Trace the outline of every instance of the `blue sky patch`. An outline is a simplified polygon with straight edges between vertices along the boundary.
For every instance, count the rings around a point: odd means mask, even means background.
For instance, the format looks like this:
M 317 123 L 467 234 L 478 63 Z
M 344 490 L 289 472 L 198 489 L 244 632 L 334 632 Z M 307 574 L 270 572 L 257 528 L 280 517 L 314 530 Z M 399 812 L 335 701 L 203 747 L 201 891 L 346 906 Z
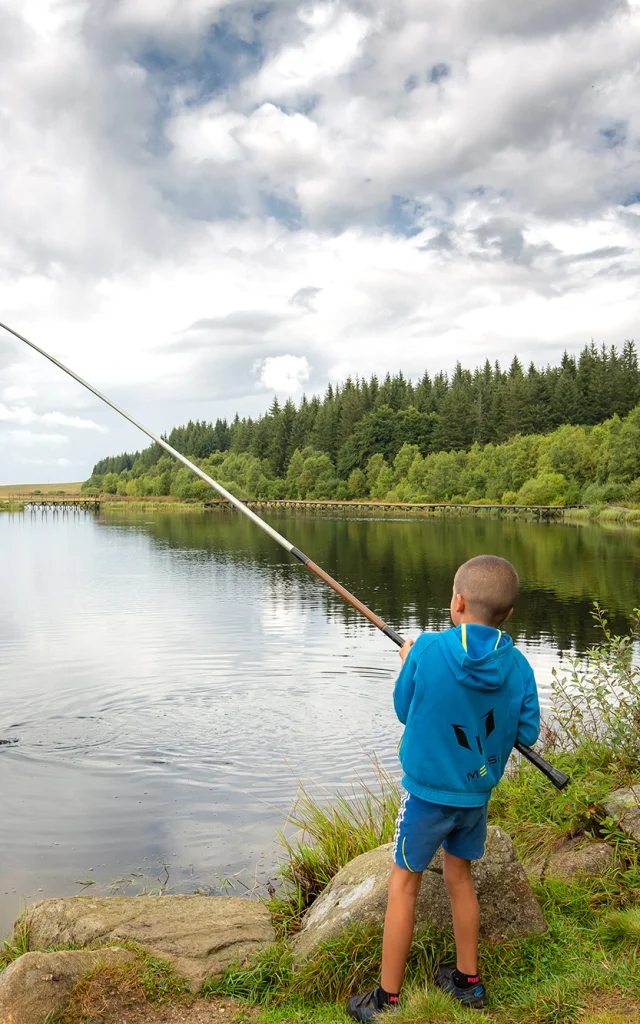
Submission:
M 625 121 L 619 121 L 607 128 L 600 130 L 600 134 L 608 148 L 613 148 L 625 145 L 627 140 L 627 135 L 628 123 Z
M 434 84 L 437 84 L 444 79 L 450 76 L 451 72 L 450 66 L 442 61 L 432 67 L 429 73 L 429 81 Z
M 265 215 L 275 218 L 279 222 L 291 230 L 299 230 L 302 226 L 302 214 L 299 205 L 293 201 L 285 199 L 272 193 L 262 192 L 261 196 L 264 206 Z
M 190 104 L 198 105 L 223 92 L 260 68 L 265 58 L 265 50 L 257 31 L 250 41 L 237 35 L 229 25 L 221 23 L 212 25 L 202 42 L 201 48 L 197 54 L 166 49 L 148 48 L 135 54 L 135 60 L 157 80 L 169 89 L 179 85 L 188 86 L 195 92 Z
M 423 229 L 422 219 L 424 212 L 423 206 L 413 199 L 409 197 L 398 195 L 393 195 L 390 202 L 380 220 L 381 225 L 390 229 L 395 233 L 410 238 L 420 233 Z

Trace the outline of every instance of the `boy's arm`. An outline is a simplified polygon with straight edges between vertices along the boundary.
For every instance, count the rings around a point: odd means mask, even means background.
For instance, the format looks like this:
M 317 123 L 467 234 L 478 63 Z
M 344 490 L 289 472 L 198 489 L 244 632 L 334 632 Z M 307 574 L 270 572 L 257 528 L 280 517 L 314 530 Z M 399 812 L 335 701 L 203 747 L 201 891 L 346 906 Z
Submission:
M 540 712 L 537 688 L 534 673 L 530 670 L 526 682 L 524 698 L 521 707 L 517 733 L 517 741 L 527 746 L 533 746 L 539 737 L 540 731 Z
M 406 645 L 400 650 L 400 655 L 403 659 L 403 665 L 395 685 L 393 697 L 396 714 L 401 723 L 406 724 L 410 706 L 415 688 L 415 673 L 418 659 L 415 653 L 415 647 L 411 646 L 406 652 Z

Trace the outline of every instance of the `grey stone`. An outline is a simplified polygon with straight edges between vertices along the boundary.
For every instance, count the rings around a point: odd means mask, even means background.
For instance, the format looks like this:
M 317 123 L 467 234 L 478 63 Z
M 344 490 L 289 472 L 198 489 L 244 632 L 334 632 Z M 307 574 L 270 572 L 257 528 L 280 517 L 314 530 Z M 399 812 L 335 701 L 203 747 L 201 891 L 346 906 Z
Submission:
M 28 952 L 11 964 L 0 975 L 0 1024 L 43 1024 L 48 1014 L 60 1012 L 67 1005 L 71 991 L 76 983 L 98 964 L 114 965 L 135 960 L 135 955 L 127 950 L 113 948 L 93 951 Z
M 633 839 L 640 842 L 640 785 L 632 787 L 619 789 L 610 793 L 603 805 L 603 810 L 608 817 L 620 819 L 620 827 L 624 833 Z
M 30 941 L 33 946 L 43 947 L 73 943 L 86 945 L 98 940 L 109 942 L 127 939 L 134 940 L 153 953 L 169 961 L 177 971 L 188 979 L 196 992 L 206 977 L 221 974 L 234 960 L 244 960 L 254 951 L 274 941 L 275 933 L 267 909 L 257 901 L 246 898 L 168 895 L 164 896 L 108 897 L 77 896 L 68 898 L 42 900 L 31 907 L 29 913 Z
M 609 844 L 602 842 L 591 842 L 585 845 L 584 840 L 577 838 L 566 841 L 549 856 L 544 873 L 545 876 L 568 880 L 574 876 L 598 876 L 611 867 L 615 860 L 615 852 Z
M 301 930 L 295 940 L 296 953 L 301 957 L 308 957 L 320 942 L 338 935 L 351 923 L 383 925 L 387 901 L 387 882 L 392 863 L 392 844 L 387 844 L 354 859 L 335 876 L 304 916 Z M 512 841 L 502 829 L 492 825 L 488 831 L 485 856 L 471 866 L 481 910 L 481 937 L 494 942 L 545 931 L 546 925 L 525 873 L 516 856 Z M 424 874 L 416 909 L 416 926 L 431 926 L 441 931 L 451 924 L 450 901 L 442 875 L 442 853 L 440 849 Z

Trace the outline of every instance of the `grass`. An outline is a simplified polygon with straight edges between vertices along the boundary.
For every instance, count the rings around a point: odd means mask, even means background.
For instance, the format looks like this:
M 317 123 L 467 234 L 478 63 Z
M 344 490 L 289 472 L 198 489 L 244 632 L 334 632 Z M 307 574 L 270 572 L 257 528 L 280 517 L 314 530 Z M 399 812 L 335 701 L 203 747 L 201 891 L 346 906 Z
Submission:
M 612 912 L 601 920 L 588 888 L 577 883 L 562 887 L 541 885 L 538 889 L 549 925 L 547 934 L 481 948 L 482 974 L 493 999 L 485 1017 L 499 1024 L 566 1024 L 584 1020 L 584 1011 L 602 999 L 613 1000 L 619 1011 L 640 995 L 640 945 L 638 910 Z M 287 1021 L 342 1021 L 346 996 L 373 987 L 378 981 L 381 945 L 381 929 L 369 926 L 352 930 L 321 945 L 310 959 L 293 969 L 293 954 L 286 940 L 254 957 L 247 966 L 230 968 L 220 982 L 208 984 L 206 995 L 224 994 L 265 1006 L 262 1019 L 270 1024 Z M 479 1019 L 477 1014 L 462 1009 L 429 982 L 438 964 L 453 959 L 453 942 L 451 934 L 426 931 L 416 934 L 409 962 L 401 1010 L 392 1017 L 394 1024 L 425 1024 L 430 1021 L 455 1023 Z M 567 897 L 573 913 L 564 912 Z
M 74 988 L 69 1006 L 58 1017 L 54 1024 L 84 1024 L 88 1021 L 99 1020 L 102 1013 L 108 1011 L 112 1013 L 116 1006 L 123 1011 L 147 1003 L 155 1006 L 187 1004 L 194 1001 L 188 982 L 179 976 L 167 962 L 150 954 L 134 943 L 123 942 L 119 945 L 134 951 L 137 960 L 126 964 L 114 965 L 97 964 Z
M 6 968 L 11 963 L 29 950 L 30 929 L 27 908 L 24 906 L 21 914 L 16 923 L 13 935 L 10 939 L 0 940 L 0 972 Z
M 205 503 L 196 500 L 182 501 L 176 500 L 164 501 L 160 498 L 130 498 L 126 499 L 109 496 L 101 498 L 101 511 L 116 511 L 120 514 L 144 512 L 180 513 L 189 512 L 201 512 L 205 510 Z
M 0 498 L 9 495 L 18 495 L 33 494 L 35 491 L 44 495 L 51 494 L 62 494 L 71 496 L 80 494 L 82 482 L 69 482 L 65 483 L 33 484 L 20 484 L 0 485 Z
M 587 522 L 614 523 L 628 525 L 640 524 L 640 508 L 626 508 L 595 505 L 584 508 L 567 509 L 564 514 L 565 519 L 580 522 Z
M 372 758 L 373 781 L 370 785 L 361 777 L 349 792 L 330 797 L 325 792 L 300 785 L 297 800 L 289 816 L 289 824 L 300 831 L 294 839 L 280 832 L 279 837 L 284 858 L 279 870 L 281 888 L 267 901 L 277 932 L 282 936 L 298 930 L 302 914 L 340 869 L 353 858 L 392 840 L 401 794 L 398 782 Z

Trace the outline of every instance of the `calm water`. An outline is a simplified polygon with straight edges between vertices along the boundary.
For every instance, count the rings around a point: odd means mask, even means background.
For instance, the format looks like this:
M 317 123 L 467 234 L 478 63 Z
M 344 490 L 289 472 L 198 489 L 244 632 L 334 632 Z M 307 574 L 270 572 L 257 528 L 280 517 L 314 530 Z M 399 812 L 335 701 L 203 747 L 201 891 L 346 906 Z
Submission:
M 219 886 L 220 877 L 235 876 L 238 888 L 272 876 L 276 833 L 294 796 L 297 777 L 311 778 L 331 791 L 367 769 L 370 752 L 395 771 L 400 726 L 392 718 L 391 689 L 399 664 L 395 648 L 252 525 L 228 513 L 128 518 L 0 513 L 0 934 L 9 929 L 21 899 L 80 892 L 79 880 L 93 877 L 102 889 L 119 880 L 117 891 L 135 893 L 138 876 L 165 877 L 160 863 L 167 862 L 174 892 Z M 551 671 L 561 649 L 582 649 L 594 636 L 588 612 L 594 598 L 607 603 L 616 622 L 635 604 L 640 566 L 640 533 L 486 520 L 334 520 L 299 516 L 271 518 L 271 522 L 401 631 L 446 625 L 452 573 L 464 559 L 488 550 L 509 557 L 520 571 L 524 590 L 510 629 L 535 666 L 544 702 L 548 702 Z

